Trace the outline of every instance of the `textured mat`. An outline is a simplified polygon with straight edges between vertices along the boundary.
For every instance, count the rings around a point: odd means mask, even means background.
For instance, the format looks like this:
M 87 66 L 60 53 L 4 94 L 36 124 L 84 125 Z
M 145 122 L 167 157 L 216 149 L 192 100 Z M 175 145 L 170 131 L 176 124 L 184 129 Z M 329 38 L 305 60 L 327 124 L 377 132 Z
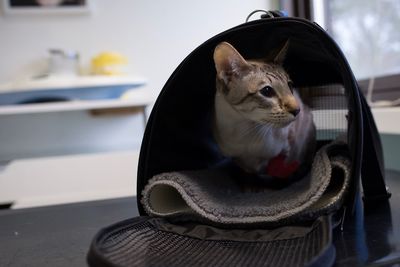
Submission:
M 293 222 L 305 218 L 309 219 L 316 218 L 340 205 L 349 183 L 350 177 L 350 161 L 343 152 L 348 148 L 344 143 L 336 141 L 321 148 L 316 154 L 310 172 L 301 179 L 282 188 L 265 188 L 260 192 L 243 191 L 231 174 L 223 169 L 213 169 L 164 173 L 158 175 L 150 179 L 142 194 L 142 203 L 149 215 L 161 217 L 176 218 L 223 225 L 250 225 L 267 223 L 281 225 L 283 221 Z

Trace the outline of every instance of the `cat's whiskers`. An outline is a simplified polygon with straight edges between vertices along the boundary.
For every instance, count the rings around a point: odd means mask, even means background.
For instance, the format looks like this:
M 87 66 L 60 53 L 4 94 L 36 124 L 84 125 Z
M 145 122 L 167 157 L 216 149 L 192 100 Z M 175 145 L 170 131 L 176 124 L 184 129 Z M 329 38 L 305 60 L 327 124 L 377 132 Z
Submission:
M 266 125 L 266 126 L 262 128 L 261 135 L 262 133 L 262 139 L 268 138 L 267 137 L 273 127 L 272 125 Z
M 248 135 L 247 134 L 246 138 L 251 139 L 255 141 L 261 141 L 267 137 L 273 127 L 272 125 L 266 124 L 260 124 L 258 123 L 253 126 L 254 127 L 249 127 Z
M 264 137 L 268 134 L 272 127 L 266 124 L 254 123 L 255 124 L 250 124 L 250 126 L 246 125 L 246 127 L 240 127 L 243 129 L 241 133 L 241 137 L 244 138 L 249 138 L 247 137 L 256 138 L 260 137 L 260 134 L 254 134 L 257 133 L 261 133 L 261 136 Z

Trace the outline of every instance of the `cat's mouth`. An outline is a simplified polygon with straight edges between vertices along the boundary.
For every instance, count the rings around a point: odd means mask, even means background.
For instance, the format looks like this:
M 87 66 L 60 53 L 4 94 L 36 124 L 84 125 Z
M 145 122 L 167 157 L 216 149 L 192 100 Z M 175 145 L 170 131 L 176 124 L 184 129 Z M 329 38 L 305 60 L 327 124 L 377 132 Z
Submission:
M 294 116 L 286 116 L 283 118 L 284 117 L 275 118 L 277 119 L 271 118 L 270 118 L 263 120 L 263 122 L 270 125 L 275 128 L 280 128 L 284 127 L 288 125 L 292 122 L 295 121 L 296 117 Z

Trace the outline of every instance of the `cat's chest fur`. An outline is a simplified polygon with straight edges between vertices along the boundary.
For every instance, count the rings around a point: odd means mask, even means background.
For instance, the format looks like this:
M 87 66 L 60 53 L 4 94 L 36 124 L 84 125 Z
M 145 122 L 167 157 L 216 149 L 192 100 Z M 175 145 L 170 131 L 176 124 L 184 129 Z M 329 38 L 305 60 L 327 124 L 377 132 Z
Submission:
M 221 151 L 225 155 L 233 158 L 245 169 L 250 172 L 254 172 L 268 164 L 268 160 L 280 154 L 287 154 L 290 148 L 289 141 L 289 127 L 275 128 L 252 121 L 245 118 L 233 107 L 228 103 L 222 94 L 217 92 L 215 101 L 214 135 Z

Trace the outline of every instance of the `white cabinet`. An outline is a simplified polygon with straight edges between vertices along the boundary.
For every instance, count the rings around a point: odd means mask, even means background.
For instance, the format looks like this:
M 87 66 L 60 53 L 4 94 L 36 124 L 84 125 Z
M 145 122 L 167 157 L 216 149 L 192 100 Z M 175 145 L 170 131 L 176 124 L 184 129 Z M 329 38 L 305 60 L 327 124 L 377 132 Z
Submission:
M 154 102 L 155 97 L 144 90 L 136 89 L 130 92 L 130 97 L 123 99 L 93 100 L 82 100 L 53 103 L 0 106 L 0 204 L 13 203 L 12 208 L 20 208 L 113 198 L 131 196 L 136 195 L 136 177 L 140 145 L 144 131 L 145 109 Z
M 49 205 L 130 196 L 136 195 L 136 180 L 138 156 L 139 151 L 127 151 L 123 152 L 115 152 L 49 157 L 29 159 L 23 159 L 12 161 L 0 169 L 0 204 L 9 203 L 13 203 L 12 208 L 20 208 Z

